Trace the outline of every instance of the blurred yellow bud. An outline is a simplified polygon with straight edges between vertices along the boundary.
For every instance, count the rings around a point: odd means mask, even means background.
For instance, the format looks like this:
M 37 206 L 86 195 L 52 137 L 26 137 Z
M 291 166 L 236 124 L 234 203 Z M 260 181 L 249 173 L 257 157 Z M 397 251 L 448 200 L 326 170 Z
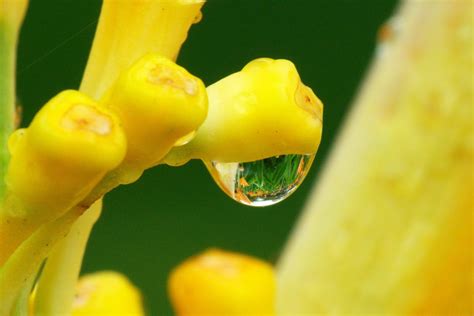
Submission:
M 188 144 L 171 152 L 165 159 L 165 163 L 174 164 L 181 164 L 190 159 L 196 158 L 209 161 L 230 162 L 248 162 L 280 155 L 293 154 L 315 154 L 319 145 L 322 132 L 322 123 L 323 105 L 310 88 L 303 84 L 293 63 L 287 60 L 273 60 L 266 57 L 252 61 L 239 72 L 233 74 L 221 80 L 207 88 L 209 100 L 209 113 L 207 119 L 197 132 L 195 138 Z
M 202 316 L 211 315 L 246 315 L 250 316 L 265 315 L 274 315 L 275 280 L 273 267 L 264 261 L 241 254 L 212 249 L 189 259 L 174 269 L 171 274 L 168 285 L 169 293 L 173 306 L 177 315 L 181 316 L 198 315 Z
M 91 274 L 81 277 L 76 288 L 76 295 L 73 304 L 73 309 L 72 316 L 77 316 L 81 315 L 88 316 L 115 316 L 119 315 L 134 316 L 138 316 L 145 315 L 142 304 L 142 298 L 138 289 L 124 276 L 116 272 L 107 271 Z
M 142 170 L 157 164 L 168 151 L 177 143 L 178 145 L 190 140 L 188 136 L 192 137 L 193 133 L 203 122 L 206 117 L 208 104 L 206 90 L 202 81 L 168 59 L 154 54 L 148 54 L 133 65 L 128 71 L 124 72 L 106 95 L 104 103 L 111 107 L 121 117 L 128 142 L 128 149 L 125 164 L 132 168 Z
M 76 286 L 76 293 L 72 308 L 72 316 L 116 316 L 120 315 L 127 316 L 140 316 L 145 315 L 140 292 L 125 276 L 119 273 L 111 271 L 102 271 L 82 276 L 79 280 Z M 29 305 L 29 312 L 31 316 L 35 316 L 35 308 L 34 304 L 37 290 L 35 289 L 30 296 Z

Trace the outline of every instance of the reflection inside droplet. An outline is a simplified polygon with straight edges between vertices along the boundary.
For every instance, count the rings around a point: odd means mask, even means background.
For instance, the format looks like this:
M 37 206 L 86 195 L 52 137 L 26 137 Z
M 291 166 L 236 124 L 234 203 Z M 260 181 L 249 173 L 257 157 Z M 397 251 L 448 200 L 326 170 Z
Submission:
M 223 163 L 214 161 L 205 163 L 215 181 L 224 192 L 236 201 L 249 206 L 267 206 L 275 204 L 283 200 L 293 193 L 303 181 L 309 170 L 314 159 L 315 155 L 282 155 L 252 162 L 240 163 Z

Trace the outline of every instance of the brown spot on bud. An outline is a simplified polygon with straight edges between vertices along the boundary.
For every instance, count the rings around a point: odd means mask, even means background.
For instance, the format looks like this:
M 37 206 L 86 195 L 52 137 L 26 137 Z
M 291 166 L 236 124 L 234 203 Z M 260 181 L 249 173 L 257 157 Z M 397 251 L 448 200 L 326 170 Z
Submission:
M 187 76 L 179 71 L 175 71 L 169 67 L 162 65 L 156 65 L 149 73 L 147 78 L 150 83 L 158 85 L 166 85 L 182 91 L 191 96 L 196 95 L 198 88 L 197 82 L 194 79 Z
M 64 129 L 72 131 L 77 131 L 79 130 L 91 132 L 98 135 L 104 136 L 110 134 L 112 130 L 112 122 L 109 116 L 105 114 L 98 111 L 92 107 L 87 105 L 81 104 L 76 104 L 71 107 L 64 115 L 61 121 L 61 125 Z
M 315 118 L 322 121 L 323 104 L 317 97 L 310 88 L 306 86 L 301 82 L 299 82 L 296 89 L 295 94 L 295 100 L 296 104 Z

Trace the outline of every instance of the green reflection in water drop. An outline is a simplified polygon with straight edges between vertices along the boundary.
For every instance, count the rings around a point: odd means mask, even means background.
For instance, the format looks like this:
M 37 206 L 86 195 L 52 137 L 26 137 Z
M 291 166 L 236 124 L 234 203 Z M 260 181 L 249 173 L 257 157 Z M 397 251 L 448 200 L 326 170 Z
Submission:
M 282 155 L 252 162 L 240 163 L 223 163 L 214 161 L 205 163 L 215 181 L 224 192 L 236 201 L 246 205 L 259 207 L 273 205 L 283 200 L 293 193 L 303 181 L 309 170 L 314 159 L 315 155 Z

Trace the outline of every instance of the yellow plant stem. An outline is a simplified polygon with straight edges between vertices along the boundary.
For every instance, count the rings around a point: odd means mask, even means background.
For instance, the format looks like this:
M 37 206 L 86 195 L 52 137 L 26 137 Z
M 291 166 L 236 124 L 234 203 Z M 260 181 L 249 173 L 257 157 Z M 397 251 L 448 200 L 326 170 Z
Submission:
M 278 277 L 277 311 L 283 315 L 473 315 L 473 209 L 474 201 L 473 174 L 474 142 L 473 119 L 473 1 L 439 1 L 407 0 L 390 24 L 384 27 L 375 64 L 319 182 L 295 230 L 279 264 Z
M 102 98 L 105 92 L 117 78 L 120 72 L 129 67 L 136 61 L 147 53 L 157 53 L 174 60 L 187 36 L 188 31 L 192 24 L 198 22 L 201 16 L 200 10 L 205 0 L 134 0 L 126 1 L 104 0 L 98 27 L 80 90 L 88 95 L 98 99 Z M 89 235 L 95 221 L 95 217 L 91 216 L 74 224 L 73 231 L 80 231 L 81 235 L 70 233 L 59 247 L 50 255 L 38 287 L 47 291 L 39 294 L 35 304 L 42 310 L 41 316 L 56 316 L 55 311 L 62 311 L 63 315 L 69 315 L 75 287 L 81 264 L 85 246 L 84 238 Z M 72 248 L 63 247 L 67 244 L 76 245 Z
M 8 28 L 0 19 L 0 180 L 0 201 L 3 199 L 5 190 L 5 184 L 3 180 L 5 176 L 9 158 L 8 150 L 7 146 L 8 138 L 14 127 L 14 99 L 15 101 L 14 85 L 15 45 L 16 47 L 15 41 L 10 36 Z
M 34 284 L 36 280 L 36 277 L 39 272 L 37 268 L 34 272 L 23 285 L 23 286 L 12 308 L 11 316 L 32 316 L 30 312 L 30 297 Z
M 9 316 L 13 305 L 24 285 L 28 283 L 35 273 L 43 261 L 56 243 L 67 235 L 72 225 L 82 214 L 84 210 L 80 208 L 76 208 L 55 221 L 44 225 L 19 247 L 0 270 L 0 299 L 2 304 L 0 304 L 0 316 Z M 98 202 L 93 206 L 100 209 L 102 203 Z
M 133 0 L 127 1 L 105 0 L 103 4 L 98 27 L 80 90 L 97 99 L 101 98 L 122 70 L 128 68 L 136 61 L 147 53 L 158 53 L 173 60 L 175 60 L 192 24 L 199 21 L 201 16 L 200 9 L 206 0 Z
M 15 127 L 15 79 L 16 53 L 19 30 L 26 10 L 28 1 L 24 0 L 0 0 L 0 203 L 3 198 L 5 187 L 4 180 L 9 158 L 8 148 L 7 145 L 9 136 Z
M 59 242 L 50 253 L 49 258 L 42 272 L 41 279 L 37 288 L 36 297 L 35 313 L 39 315 L 65 315 L 70 312 L 70 308 L 64 310 L 60 309 L 65 306 L 72 306 L 77 280 L 81 267 L 82 260 L 89 236 L 92 228 L 94 224 L 99 217 L 101 212 L 100 202 L 89 209 L 73 224 L 68 236 Z M 51 301 L 61 302 L 61 304 L 50 304 Z

